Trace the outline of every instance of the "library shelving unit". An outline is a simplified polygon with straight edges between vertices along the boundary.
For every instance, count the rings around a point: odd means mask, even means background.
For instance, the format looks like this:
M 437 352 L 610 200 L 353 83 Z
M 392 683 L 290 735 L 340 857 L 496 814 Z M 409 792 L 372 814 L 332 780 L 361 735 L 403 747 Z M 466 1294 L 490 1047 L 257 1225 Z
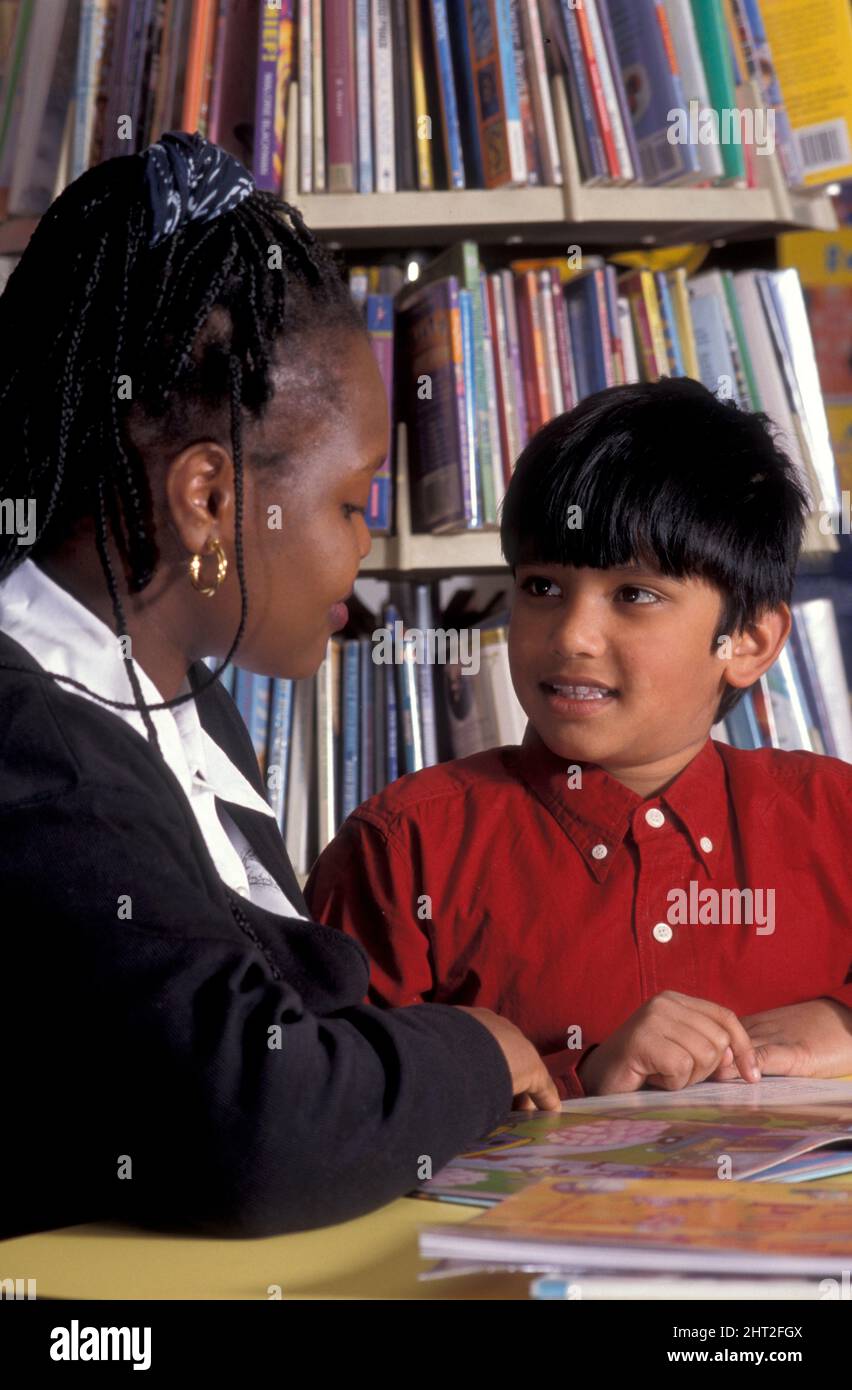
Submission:
M 532 245 L 562 248 L 648 247 L 743 239 L 768 241 L 787 229 L 833 231 L 838 224 L 831 198 L 822 194 L 789 192 L 776 153 L 754 156 L 759 188 L 713 188 L 589 187 L 582 183 L 563 78 L 555 77 L 551 86 L 563 176 L 563 186 L 358 194 L 302 193 L 299 187 L 298 85 L 294 83 L 289 97 L 284 197 L 301 211 L 308 226 L 332 246 L 345 249 L 384 250 L 443 245 L 467 237 L 482 245 Z M 404 425 L 397 434 L 394 535 L 374 538 L 372 550 L 360 573 L 369 577 L 436 576 L 451 573 L 499 572 L 506 568 L 495 529 L 444 535 L 420 534 L 412 531 Z M 755 106 L 760 104 L 759 94 L 752 92 Z
M 785 230 L 835 230 L 837 223 L 831 199 L 821 195 L 788 192 L 777 154 L 755 155 L 755 167 L 762 185 L 750 189 L 722 188 L 587 187 L 582 183 L 563 79 L 555 77 L 552 83 L 554 114 L 563 172 L 563 185 L 490 190 L 461 190 L 359 194 L 300 193 L 298 181 L 298 86 L 290 90 L 284 198 L 300 208 L 309 227 L 338 246 L 380 248 L 410 244 L 439 245 L 467 235 L 483 243 L 535 243 L 627 246 L 666 245 L 740 237 L 772 237 Z
M 358 194 L 301 193 L 298 186 L 299 117 L 298 84 L 290 86 L 283 198 L 299 208 L 308 226 L 328 243 L 339 248 L 381 250 L 443 245 L 465 237 L 489 246 L 525 244 L 556 249 L 579 245 L 581 249 L 678 245 L 683 243 L 770 239 L 787 230 L 833 230 L 838 226 L 831 199 L 820 194 L 791 194 L 784 183 L 777 154 L 754 157 L 761 186 L 752 189 L 712 188 L 589 187 L 582 184 L 563 78 L 553 78 L 552 93 L 563 175 L 563 185 L 506 189 Z M 395 576 L 498 571 L 505 569 L 496 530 L 444 535 L 418 534 L 411 529 L 404 428 L 398 437 L 394 535 L 376 538 L 362 574 Z M 39 218 L 14 217 L 0 223 L 0 254 L 20 254 Z

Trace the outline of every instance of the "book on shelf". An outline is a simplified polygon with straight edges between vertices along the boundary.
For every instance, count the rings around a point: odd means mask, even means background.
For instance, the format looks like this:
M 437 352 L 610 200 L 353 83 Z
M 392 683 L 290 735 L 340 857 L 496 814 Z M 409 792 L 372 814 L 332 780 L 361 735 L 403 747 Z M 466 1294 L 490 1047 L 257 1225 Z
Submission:
M 439 533 L 496 528 L 497 509 L 521 450 L 540 427 L 593 392 L 622 383 L 691 374 L 717 394 L 769 415 L 803 482 L 812 507 L 804 544 L 808 552 L 836 553 L 839 541 L 825 518 L 840 512 L 841 495 L 805 299 L 796 269 L 704 272 L 688 276 L 683 266 L 657 271 L 642 267 L 623 270 L 592 254 L 577 267 L 569 257 L 513 262 L 501 271 L 485 271 L 475 242 L 463 240 L 427 263 L 418 279 L 398 290 L 392 330 L 397 340 L 396 418 L 407 424 L 410 453 L 409 473 L 414 531 Z
M 283 195 L 285 186 L 306 194 L 513 188 L 564 183 L 566 137 L 575 145 L 580 180 L 590 186 L 761 184 L 760 162 L 778 158 L 782 177 L 793 190 L 818 188 L 852 173 L 852 25 L 845 0 L 823 0 L 826 24 L 811 24 L 785 0 L 550 0 L 248 0 L 4 0 L 0 33 L 0 193 L 10 215 L 40 215 L 66 184 L 103 159 L 143 149 L 167 129 L 197 130 L 247 163 L 260 187 Z M 553 83 L 566 83 L 569 132 L 560 129 L 560 97 Z

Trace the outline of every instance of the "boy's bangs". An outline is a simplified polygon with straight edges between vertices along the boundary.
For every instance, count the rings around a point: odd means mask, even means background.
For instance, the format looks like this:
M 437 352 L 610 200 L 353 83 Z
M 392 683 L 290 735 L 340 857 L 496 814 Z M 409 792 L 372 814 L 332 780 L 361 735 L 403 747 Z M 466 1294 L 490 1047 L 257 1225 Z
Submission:
M 540 563 L 600 569 L 639 566 L 679 578 L 701 576 L 728 587 L 735 579 L 721 560 L 727 546 L 720 542 L 720 518 L 707 516 L 691 480 L 668 473 L 655 480 L 646 471 L 630 473 L 598 453 L 566 467 L 563 459 L 558 474 L 541 477 L 524 495 L 510 525 L 504 527 L 504 552 L 510 565 Z

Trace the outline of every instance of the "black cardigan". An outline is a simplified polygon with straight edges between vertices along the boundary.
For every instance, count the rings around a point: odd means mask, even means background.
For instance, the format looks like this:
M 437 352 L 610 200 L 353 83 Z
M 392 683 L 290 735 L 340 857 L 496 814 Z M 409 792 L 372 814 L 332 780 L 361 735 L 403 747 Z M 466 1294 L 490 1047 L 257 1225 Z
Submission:
M 27 667 L 27 674 L 0 668 L 0 1017 L 4 1037 L 1 1235 L 100 1219 L 234 1236 L 264 1235 L 325 1225 L 360 1215 L 415 1187 L 429 1159 L 434 1171 L 499 1121 L 511 1105 L 511 1075 L 495 1040 L 475 1019 L 450 1006 L 426 1004 L 389 1012 L 364 1004 L 369 971 L 362 947 L 335 929 L 274 915 L 233 894 L 220 880 L 188 801 L 171 772 L 133 728 L 72 689 L 28 674 L 41 669 L 20 645 L 0 631 L 0 660 Z M 230 697 L 218 683 L 197 699 L 201 723 L 261 794 L 264 789 L 249 735 Z M 308 914 L 274 820 L 229 803 L 226 808 L 289 898 Z M 234 921 L 232 899 L 252 924 L 249 936 Z M 193 688 L 208 669 L 199 662 L 189 672 Z M 131 917 L 118 915 L 129 897 Z

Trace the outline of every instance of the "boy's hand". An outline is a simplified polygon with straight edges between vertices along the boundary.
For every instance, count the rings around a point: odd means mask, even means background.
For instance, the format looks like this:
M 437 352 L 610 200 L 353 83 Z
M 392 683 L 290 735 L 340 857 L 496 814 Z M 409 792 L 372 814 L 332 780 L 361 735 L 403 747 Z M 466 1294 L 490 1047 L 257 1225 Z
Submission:
M 663 991 L 634 1012 L 623 1025 L 584 1059 L 577 1072 L 588 1095 L 636 1091 L 646 1084 L 676 1091 L 708 1078 L 722 1065 L 731 1064 L 731 1076 L 742 1075 L 747 1082 L 761 1080 L 754 1045 L 736 1014 L 722 1006 L 673 991 Z
M 786 1006 L 745 1017 L 741 1020 L 755 1049 L 763 1074 L 824 1078 L 852 1075 L 852 1009 L 830 999 L 822 998 Z M 712 1078 L 723 1081 L 731 1079 L 737 1072 L 722 1062 Z
M 537 1050 L 521 1031 L 507 1019 L 486 1008 L 461 1006 L 456 1007 L 473 1016 L 490 1032 L 500 1046 L 511 1073 L 515 1109 L 559 1110 L 561 1106 L 559 1094 L 552 1078 Z

